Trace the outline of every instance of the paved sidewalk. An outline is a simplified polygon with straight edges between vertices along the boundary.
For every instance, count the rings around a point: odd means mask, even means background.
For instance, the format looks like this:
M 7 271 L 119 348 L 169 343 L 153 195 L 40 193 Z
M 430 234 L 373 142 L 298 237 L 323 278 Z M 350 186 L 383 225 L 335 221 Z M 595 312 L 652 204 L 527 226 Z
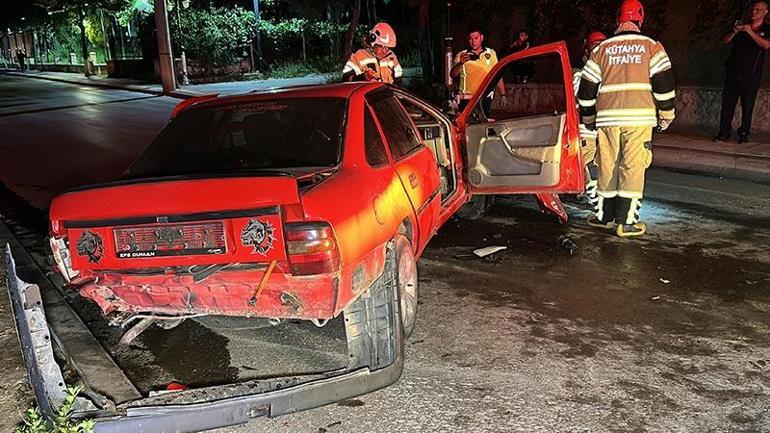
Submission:
M 653 165 L 657 167 L 698 172 L 727 177 L 742 178 L 766 182 L 770 182 L 770 134 L 755 135 L 751 143 L 740 145 L 734 142 L 714 143 L 706 131 L 673 129 L 664 133 L 656 134 L 653 142 L 654 156 Z M 214 93 L 224 95 L 291 86 L 321 84 L 328 82 L 332 76 L 328 74 L 317 74 L 299 78 L 225 82 L 186 86 L 168 96 L 187 98 Z M 116 79 L 99 76 L 86 77 L 78 74 L 69 73 L 30 71 L 21 72 L 17 70 L 0 68 L 0 72 L 4 72 L 13 75 L 84 85 L 121 89 L 158 95 L 163 95 L 160 84 L 127 79 Z M 413 68 L 407 73 L 412 76 L 420 72 Z
M 764 134 L 757 134 L 753 136 L 751 142 L 744 144 L 738 144 L 735 140 L 727 142 L 715 142 L 702 131 L 676 131 L 656 134 L 653 141 L 653 165 L 658 167 L 692 171 L 712 174 L 725 177 L 735 177 L 766 182 L 770 180 L 770 135 Z

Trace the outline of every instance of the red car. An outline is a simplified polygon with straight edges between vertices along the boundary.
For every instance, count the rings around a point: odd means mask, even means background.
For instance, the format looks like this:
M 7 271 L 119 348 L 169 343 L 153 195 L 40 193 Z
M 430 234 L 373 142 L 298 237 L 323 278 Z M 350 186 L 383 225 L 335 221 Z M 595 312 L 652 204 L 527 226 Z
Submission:
M 105 314 L 140 315 L 160 320 L 205 315 L 229 315 L 312 320 L 319 324 L 344 313 L 350 356 L 349 372 L 366 369 L 369 379 L 348 379 L 343 391 L 294 401 L 289 409 L 272 400 L 270 415 L 307 408 L 388 385 L 400 376 L 402 339 L 416 326 L 418 280 L 416 261 L 438 229 L 476 194 L 536 194 L 545 206 L 566 218 L 555 194 L 581 192 L 584 185 L 577 116 L 566 47 L 562 43 L 543 46 L 504 58 L 489 74 L 481 91 L 455 119 L 407 92 L 379 83 L 353 83 L 288 89 L 226 97 L 211 97 L 187 100 L 174 109 L 173 118 L 116 183 L 82 188 L 59 195 L 51 204 L 51 243 L 59 271 L 82 295 L 95 301 Z M 512 93 L 487 114 L 480 103 L 501 78 L 509 82 L 522 62 L 527 62 L 541 82 L 511 85 Z M 537 93 L 552 88 L 547 97 Z

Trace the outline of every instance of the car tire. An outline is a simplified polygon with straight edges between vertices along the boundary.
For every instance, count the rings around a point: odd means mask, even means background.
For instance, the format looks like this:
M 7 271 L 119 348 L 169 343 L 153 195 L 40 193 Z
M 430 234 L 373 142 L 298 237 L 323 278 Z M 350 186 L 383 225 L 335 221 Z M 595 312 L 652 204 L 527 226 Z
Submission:
M 393 242 L 389 242 L 386 249 L 385 265 L 382 274 L 351 304 L 343 311 L 349 357 L 349 369 L 368 367 L 373 370 L 386 367 L 396 360 L 397 354 L 403 351 L 405 339 L 399 311 L 399 297 L 397 287 L 395 251 Z
M 487 195 L 473 196 L 470 201 L 460 208 L 456 214 L 460 218 L 468 220 L 476 220 L 482 218 L 485 214 L 488 208 L 492 206 L 494 197 Z
M 397 235 L 392 242 L 390 248 L 393 253 L 389 253 L 395 273 L 392 283 L 396 285 L 395 289 L 397 290 L 399 305 L 399 316 L 401 320 L 404 337 L 409 338 L 415 329 L 417 320 L 418 300 L 418 276 L 417 261 L 410 243 L 408 239 L 402 235 Z

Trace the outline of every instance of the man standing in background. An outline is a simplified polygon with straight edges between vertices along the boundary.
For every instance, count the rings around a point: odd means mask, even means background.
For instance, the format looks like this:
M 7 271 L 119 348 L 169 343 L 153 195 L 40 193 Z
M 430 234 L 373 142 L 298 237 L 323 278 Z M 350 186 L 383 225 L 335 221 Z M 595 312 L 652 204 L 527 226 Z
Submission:
M 581 122 L 579 126 L 582 145 L 582 149 L 583 161 L 585 165 L 585 177 L 586 185 L 584 195 L 577 197 L 583 201 L 581 197 L 585 197 L 593 208 L 598 204 L 597 190 L 598 182 L 597 180 L 595 158 L 596 154 L 598 133 L 595 128 L 591 131 Z M 592 52 L 600 43 L 606 40 L 606 36 L 601 32 L 595 31 L 588 34 L 585 43 L 585 53 L 582 59 L 582 64 L 584 65 Z M 582 66 L 573 70 L 573 85 L 575 94 L 577 95 L 580 85 L 582 73 Z
M 469 48 L 458 53 L 455 57 L 453 66 L 450 72 L 453 79 L 459 79 L 458 98 L 458 108 L 461 112 L 470 99 L 479 91 L 484 91 L 480 87 L 488 72 L 497 64 L 498 60 L 496 53 L 492 48 L 484 47 L 484 33 L 477 28 L 471 28 L 468 33 Z M 492 101 L 492 92 L 482 99 L 482 106 L 486 115 L 490 113 Z M 501 95 L 505 95 L 505 90 L 503 80 L 498 83 L 498 89 Z
M 738 143 L 747 143 L 749 139 L 754 107 L 762 76 L 766 54 L 770 46 L 770 25 L 766 24 L 765 20 L 768 14 L 768 4 L 764 1 L 755 1 L 749 10 L 750 23 L 744 25 L 742 21 L 737 21 L 732 31 L 723 37 L 723 43 L 732 43 L 732 48 L 730 56 L 726 62 L 727 72 L 723 95 L 720 123 L 720 129 L 714 141 L 725 141 L 730 139 L 733 118 L 736 106 L 739 99 L 741 103 L 741 125 L 738 131 Z
M 401 85 L 403 70 L 396 55 L 390 50 L 396 47 L 396 34 L 390 25 L 386 23 L 378 23 L 371 29 L 367 40 L 369 47 L 362 48 L 352 54 L 343 69 L 343 81 L 378 81 L 390 84 Z

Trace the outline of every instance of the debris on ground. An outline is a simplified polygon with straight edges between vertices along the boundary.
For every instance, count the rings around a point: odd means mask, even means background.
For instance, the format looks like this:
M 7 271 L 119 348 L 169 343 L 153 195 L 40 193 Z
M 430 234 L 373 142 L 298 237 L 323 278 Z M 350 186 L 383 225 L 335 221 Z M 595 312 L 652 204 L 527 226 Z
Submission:
M 568 255 L 575 255 L 579 252 L 579 247 L 568 237 L 565 235 L 560 235 L 557 241 L 557 246 L 560 250 Z
M 671 281 L 667 279 L 661 278 L 658 280 L 664 284 L 669 284 Z
M 490 246 L 488 247 L 480 248 L 473 251 L 473 254 L 480 258 L 483 258 L 494 254 L 507 249 L 507 246 Z

